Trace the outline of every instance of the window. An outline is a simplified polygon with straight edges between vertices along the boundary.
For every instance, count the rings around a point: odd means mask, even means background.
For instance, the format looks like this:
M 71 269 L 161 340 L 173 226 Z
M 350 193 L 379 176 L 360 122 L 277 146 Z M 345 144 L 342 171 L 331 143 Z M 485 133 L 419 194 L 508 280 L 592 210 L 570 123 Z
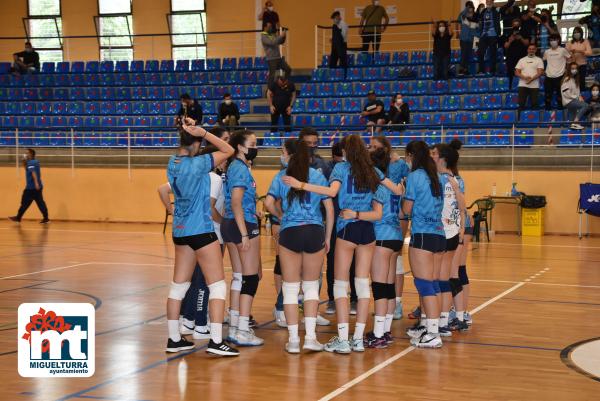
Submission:
M 172 56 L 174 60 L 185 59 L 202 59 L 206 58 L 206 19 L 205 4 L 204 0 L 171 0 L 171 14 L 169 14 L 169 27 L 171 35 L 172 51 Z
M 40 55 L 40 62 L 58 62 L 63 60 L 62 39 L 62 20 L 61 15 L 60 0 L 28 0 L 28 17 L 26 21 L 27 36 L 31 38 L 32 45 Z
M 133 29 L 132 19 L 131 0 L 99 0 L 99 16 L 97 19 L 97 26 L 99 35 L 100 53 L 101 60 L 112 60 L 116 61 L 123 60 L 133 60 Z

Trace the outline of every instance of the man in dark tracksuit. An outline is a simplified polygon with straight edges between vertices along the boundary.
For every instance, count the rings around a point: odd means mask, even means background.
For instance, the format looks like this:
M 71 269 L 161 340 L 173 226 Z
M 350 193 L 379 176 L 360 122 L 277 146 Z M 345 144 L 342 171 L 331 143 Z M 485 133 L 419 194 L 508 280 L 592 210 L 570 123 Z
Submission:
M 47 207 L 42 195 L 43 185 L 41 178 L 41 170 L 39 161 L 35 159 L 35 150 L 31 149 L 27 149 L 27 153 L 24 157 L 23 163 L 26 170 L 26 188 L 23 192 L 21 203 L 18 213 L 16 216 L 9 217 L 9 219 L 15 222 L 20 222 L 24 214 L 34 200 L 43 216 L 43 218 L 39 223 L 44 224 L 49 223 Z

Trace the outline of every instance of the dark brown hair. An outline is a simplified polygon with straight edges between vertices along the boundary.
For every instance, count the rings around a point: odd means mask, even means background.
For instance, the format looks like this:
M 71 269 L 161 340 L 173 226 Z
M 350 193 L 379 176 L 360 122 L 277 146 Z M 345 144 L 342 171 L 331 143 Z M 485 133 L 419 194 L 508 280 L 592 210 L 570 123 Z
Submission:
M 310 157 L 309 148 L 305 141 L 296 139 L 289 139 L 285 141 L 284 146 L 290 157 L 286 173 L 289 176 L 293 177 L 302 182 L 308 182 L 309 177 Z M 305 190 L 290 188 L 288 195 L 288 201 L 291 205 L 295 197 L 300 201 L 305 197 Z
M 431 157 L 429 146 L 423 141 L 414 141 L 412 148 L 412 170 L 413 172 L 421 168 L 425 171 L 431 182 L 431 192 L 434 197 L 440 197 L 442 194 L 440 181 L 437 173 L 437 169 L 435 163 Z
M 387 175 L 388 168 L 391 161 L 391 155 L 392 147 L 390 141 L 384 136 L 375 136 L 370 140 L 372 141 L 374 140 L 380 143 L 384 147 L 371 152 L 370 153 L 371 159 L 376 167 L 383 173 Z
M 359 135 L 353 134 L 343 138 L 342 143 L 343 148 L 345 151 L 347 161 L 350 163 L 351 173 L 354 179 L 355 186 L 358 191 L 369 191 L 373 193 L 377 190 L 380 180 L 375 170 L 374 166 L 364 142 Z

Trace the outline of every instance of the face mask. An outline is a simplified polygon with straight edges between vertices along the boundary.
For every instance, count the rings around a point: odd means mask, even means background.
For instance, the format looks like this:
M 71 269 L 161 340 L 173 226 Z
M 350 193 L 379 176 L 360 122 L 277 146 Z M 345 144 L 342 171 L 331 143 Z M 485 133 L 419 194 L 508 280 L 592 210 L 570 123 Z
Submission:
M 514 32 L 518 32 L 520 27 L 519 25 L 515 25 L 512 27 L 513 31 Z
M 553 49 L 556 49 L 558 46 L 558 41 L 550 41 L 550 44 Z
M 248 148 L 248 151 L 244 155 L 247 161 L 251 161 L 255 159 L 258 153 L 258 149 L 256 148 Z
M 573 37 L 575 40 L 579 40 L 581 38 L 581 34 L 579 33 L 575 33 L 574 32 Z
M 315 156 L 316 152 L 318 147 L 316 146 L 312 146 L 308 148 L 309 152 L 309 154 L 311 158 Z
M 232 102 L 232 100 L 228 99 L 227 100 L 226 99 L 224 103 L 227 105 L 230 105 Z
M 286 158 L 282 153 L 280 156 L 280 162 L 283 167 L 286 168 L 288 167 L 288 161 L 287 163 Z
M 598 90 L 594 90 L 591 92 L 594 97 L 597 97 L 600 93 L 600 91 Z
M 578 72 L 578 70 L 576 69 L 572 69 L 571 72 L 572 75 L 576 75 Z
M 401 97 L 400 99 L 396 99 L 396 103 L 397 105 L 401 105 L 403 103 L 403 99 Z
M 31 48 L 27 48 L 26 47 L 25 52 L 29 53 L 33 52 L 33 49 Z
M 446 28 L 445 26 L 441 26 L 438 28 L 440 33 L 444 33 L 446 29 Z
M 268 11 L 272 12 L 274 9 L 274 7 L 272 6 L 268 7 L 267 6 Z
M 373 1 L 373 3 L 376 7 L 377 6 L 379 5 L 379 1 Z

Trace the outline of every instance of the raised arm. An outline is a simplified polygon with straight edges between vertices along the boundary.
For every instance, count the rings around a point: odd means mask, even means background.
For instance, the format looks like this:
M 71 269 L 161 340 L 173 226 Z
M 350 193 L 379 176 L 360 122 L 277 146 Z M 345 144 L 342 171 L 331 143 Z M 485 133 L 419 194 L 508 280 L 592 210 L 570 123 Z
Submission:
M 333 198 L 338 194 L 341 184 L 338 180 L 331 183 L 330 182 L 330 186 L 321 186 L 308 183 L 301 182 L 295 178 L 287 175 L 282 177 L 282 181 L 287 185 L 293 188 L 315 193 Z
M 213 161 L 215 166 L 219 165 L 233 155 L 234 149 L 226 142 L 214 135 L 207 131 L 203 128 L 199 126 L 195 126 L 183 125 L 184 130 L 190 134 L 194 136 L 204 138 L 208 142 L 216 147 L 218 151 L 212 153 Z
M 401 183 L 396 184 L 389 179 L 390 178 L 386 178 L 380 183 L 383 185 L 393 193 L 393 194 L 398 195 L 403 195 L 405 190 L 403 184 Z
M 168 182 L 159 186 L 157 190 L 161 203 L 163 204 L 168 213 L 172 215 L 173 213 L 173 206 L 171 202 L 170 195 L 172 192 L 170 184 Z

